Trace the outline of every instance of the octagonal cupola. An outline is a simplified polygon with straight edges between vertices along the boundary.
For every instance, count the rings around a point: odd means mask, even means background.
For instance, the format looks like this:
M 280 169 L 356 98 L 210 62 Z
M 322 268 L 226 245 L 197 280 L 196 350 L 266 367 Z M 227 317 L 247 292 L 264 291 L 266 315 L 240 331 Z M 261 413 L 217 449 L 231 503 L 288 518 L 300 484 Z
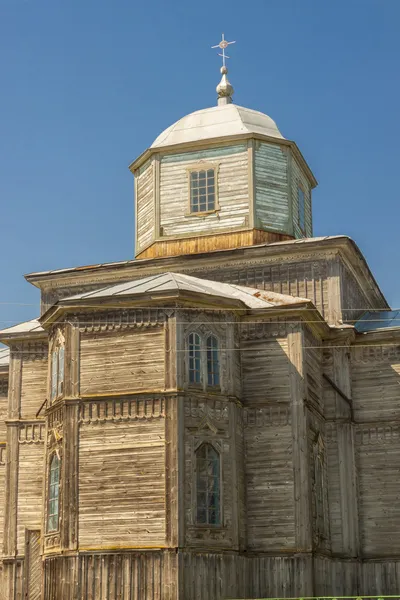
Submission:
M 232 102 L 233 88 L 227 77 L 227 68 L 223 66 L 221 83 L 217 86 L 218 105 L 191 113 L 170 126 L 158 136 L 150 147 L 130 167 L 135 177 L 136 258 L 144 258 L 206 252 L 312 236 L 311 191 L 316 185 L 316 180 L 295 143 L 283 137 L 273 119 L 264 113 L 236 105 Z

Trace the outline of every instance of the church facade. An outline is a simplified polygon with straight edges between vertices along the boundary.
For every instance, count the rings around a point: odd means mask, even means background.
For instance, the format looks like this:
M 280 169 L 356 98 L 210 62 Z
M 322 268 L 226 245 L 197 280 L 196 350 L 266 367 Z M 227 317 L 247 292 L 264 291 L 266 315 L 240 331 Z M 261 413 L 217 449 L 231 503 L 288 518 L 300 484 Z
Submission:
M 188 115 L 164 131 L 130 167 L 135 180 L 136 260 L 29 274 L 26 279 L 41 290 L 41 315 L 35 320 L 0 331 L 0 341 L 10 349 L 0 351 L 0 486 L 1 598 L 7 600 L 215 600 L 237 598 L 394 594 L 400 591 L 400 315 L 390 309 L 355 242 L 344 236 L 313 238 L 311 194 L 317 182 L 296 144 L 284 138 L 269 116 L 232 104 L 232 87 L 223 66 L 217 106 Z

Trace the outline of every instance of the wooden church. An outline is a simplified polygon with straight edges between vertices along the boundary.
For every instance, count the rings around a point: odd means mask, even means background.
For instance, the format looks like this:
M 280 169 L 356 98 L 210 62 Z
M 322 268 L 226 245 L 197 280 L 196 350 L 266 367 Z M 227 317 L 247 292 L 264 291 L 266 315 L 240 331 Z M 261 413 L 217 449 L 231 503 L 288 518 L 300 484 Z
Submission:
M 270 116 L 232 104 L 233 90 L 223 66 L 217 106 L 189 114 L 165 130 L 130 167 L 135 180 L 136 260 L 34 273 L 25 278 L 41 292 L 41 315 L 35 320 L 0 331 L 0 341 L 10 348 L 0 351 L 0 597 L 4 600 L 215 600 L 235 598 L 393 594 L 400 592 L 400 314 L 390 309 L 357 245 L 346 236 L 313 238 L 311 196 L 317 182 L 295 142 L 285 139 Z

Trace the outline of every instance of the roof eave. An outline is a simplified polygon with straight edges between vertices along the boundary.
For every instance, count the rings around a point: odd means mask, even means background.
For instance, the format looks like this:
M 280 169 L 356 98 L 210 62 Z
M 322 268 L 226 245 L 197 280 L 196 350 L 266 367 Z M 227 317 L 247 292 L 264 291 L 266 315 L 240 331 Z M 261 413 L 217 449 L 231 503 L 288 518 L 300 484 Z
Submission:
M 129 165 L 129 169 L 134 175 L 136 170 L 142 166 L 153 154 L 167 154 L 179 151 L 186 150 L 205 148 L 212 146 L 217 146 L 222 143 L 232 143 L 243 140 L 254 139 L 280 145 L 290 146 L 304 169 L 310 181 L 312 188 L 316 187 L 318 183 L 300 150 L 295 142 L 287 139 L 250 132 L 245 133 L 194 141 L 158 147 L 151 147 L 146 150 L 136 159 Z

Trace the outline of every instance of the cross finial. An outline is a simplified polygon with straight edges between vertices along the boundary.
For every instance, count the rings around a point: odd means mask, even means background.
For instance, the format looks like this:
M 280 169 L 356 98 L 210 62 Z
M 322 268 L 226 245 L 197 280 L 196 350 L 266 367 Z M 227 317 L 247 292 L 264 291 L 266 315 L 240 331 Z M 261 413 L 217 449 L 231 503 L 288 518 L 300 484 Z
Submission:
M 222 38 L 218 45 L 212 46 L 212 48 L 220 48 L 223 52 L 218 54 L 223 58 L 223 66 L 221 67 L 221 71 L 222 77 L 220 82 L 216 89 L 218 96 L 218 106 L 227 104 L 232 103 L 233 88 L 228 80 L 227 76 L 228 70 L 226 66 L 226 58 L 231 58 L 225 54 L 225 49 L 231 44 L 237 43 L 234 41 L 229 42 L 224 38 L 224 34 L 222 32 Z
M 219 56 L 221 56 L 223 60 L 223 67 L 227 67 L 226 66 L 225 58 L 231 58 L 225 54 L 225 49 L 230 45 L 236 43 L 235 41 L 228 42 L 224 37 L 224 33 L 222 33 L 222 38 L 218 45 L 212 46 L 212 49 L 219 48 L 222 50 L 222 54 L 220 53 L 219 52 Z

